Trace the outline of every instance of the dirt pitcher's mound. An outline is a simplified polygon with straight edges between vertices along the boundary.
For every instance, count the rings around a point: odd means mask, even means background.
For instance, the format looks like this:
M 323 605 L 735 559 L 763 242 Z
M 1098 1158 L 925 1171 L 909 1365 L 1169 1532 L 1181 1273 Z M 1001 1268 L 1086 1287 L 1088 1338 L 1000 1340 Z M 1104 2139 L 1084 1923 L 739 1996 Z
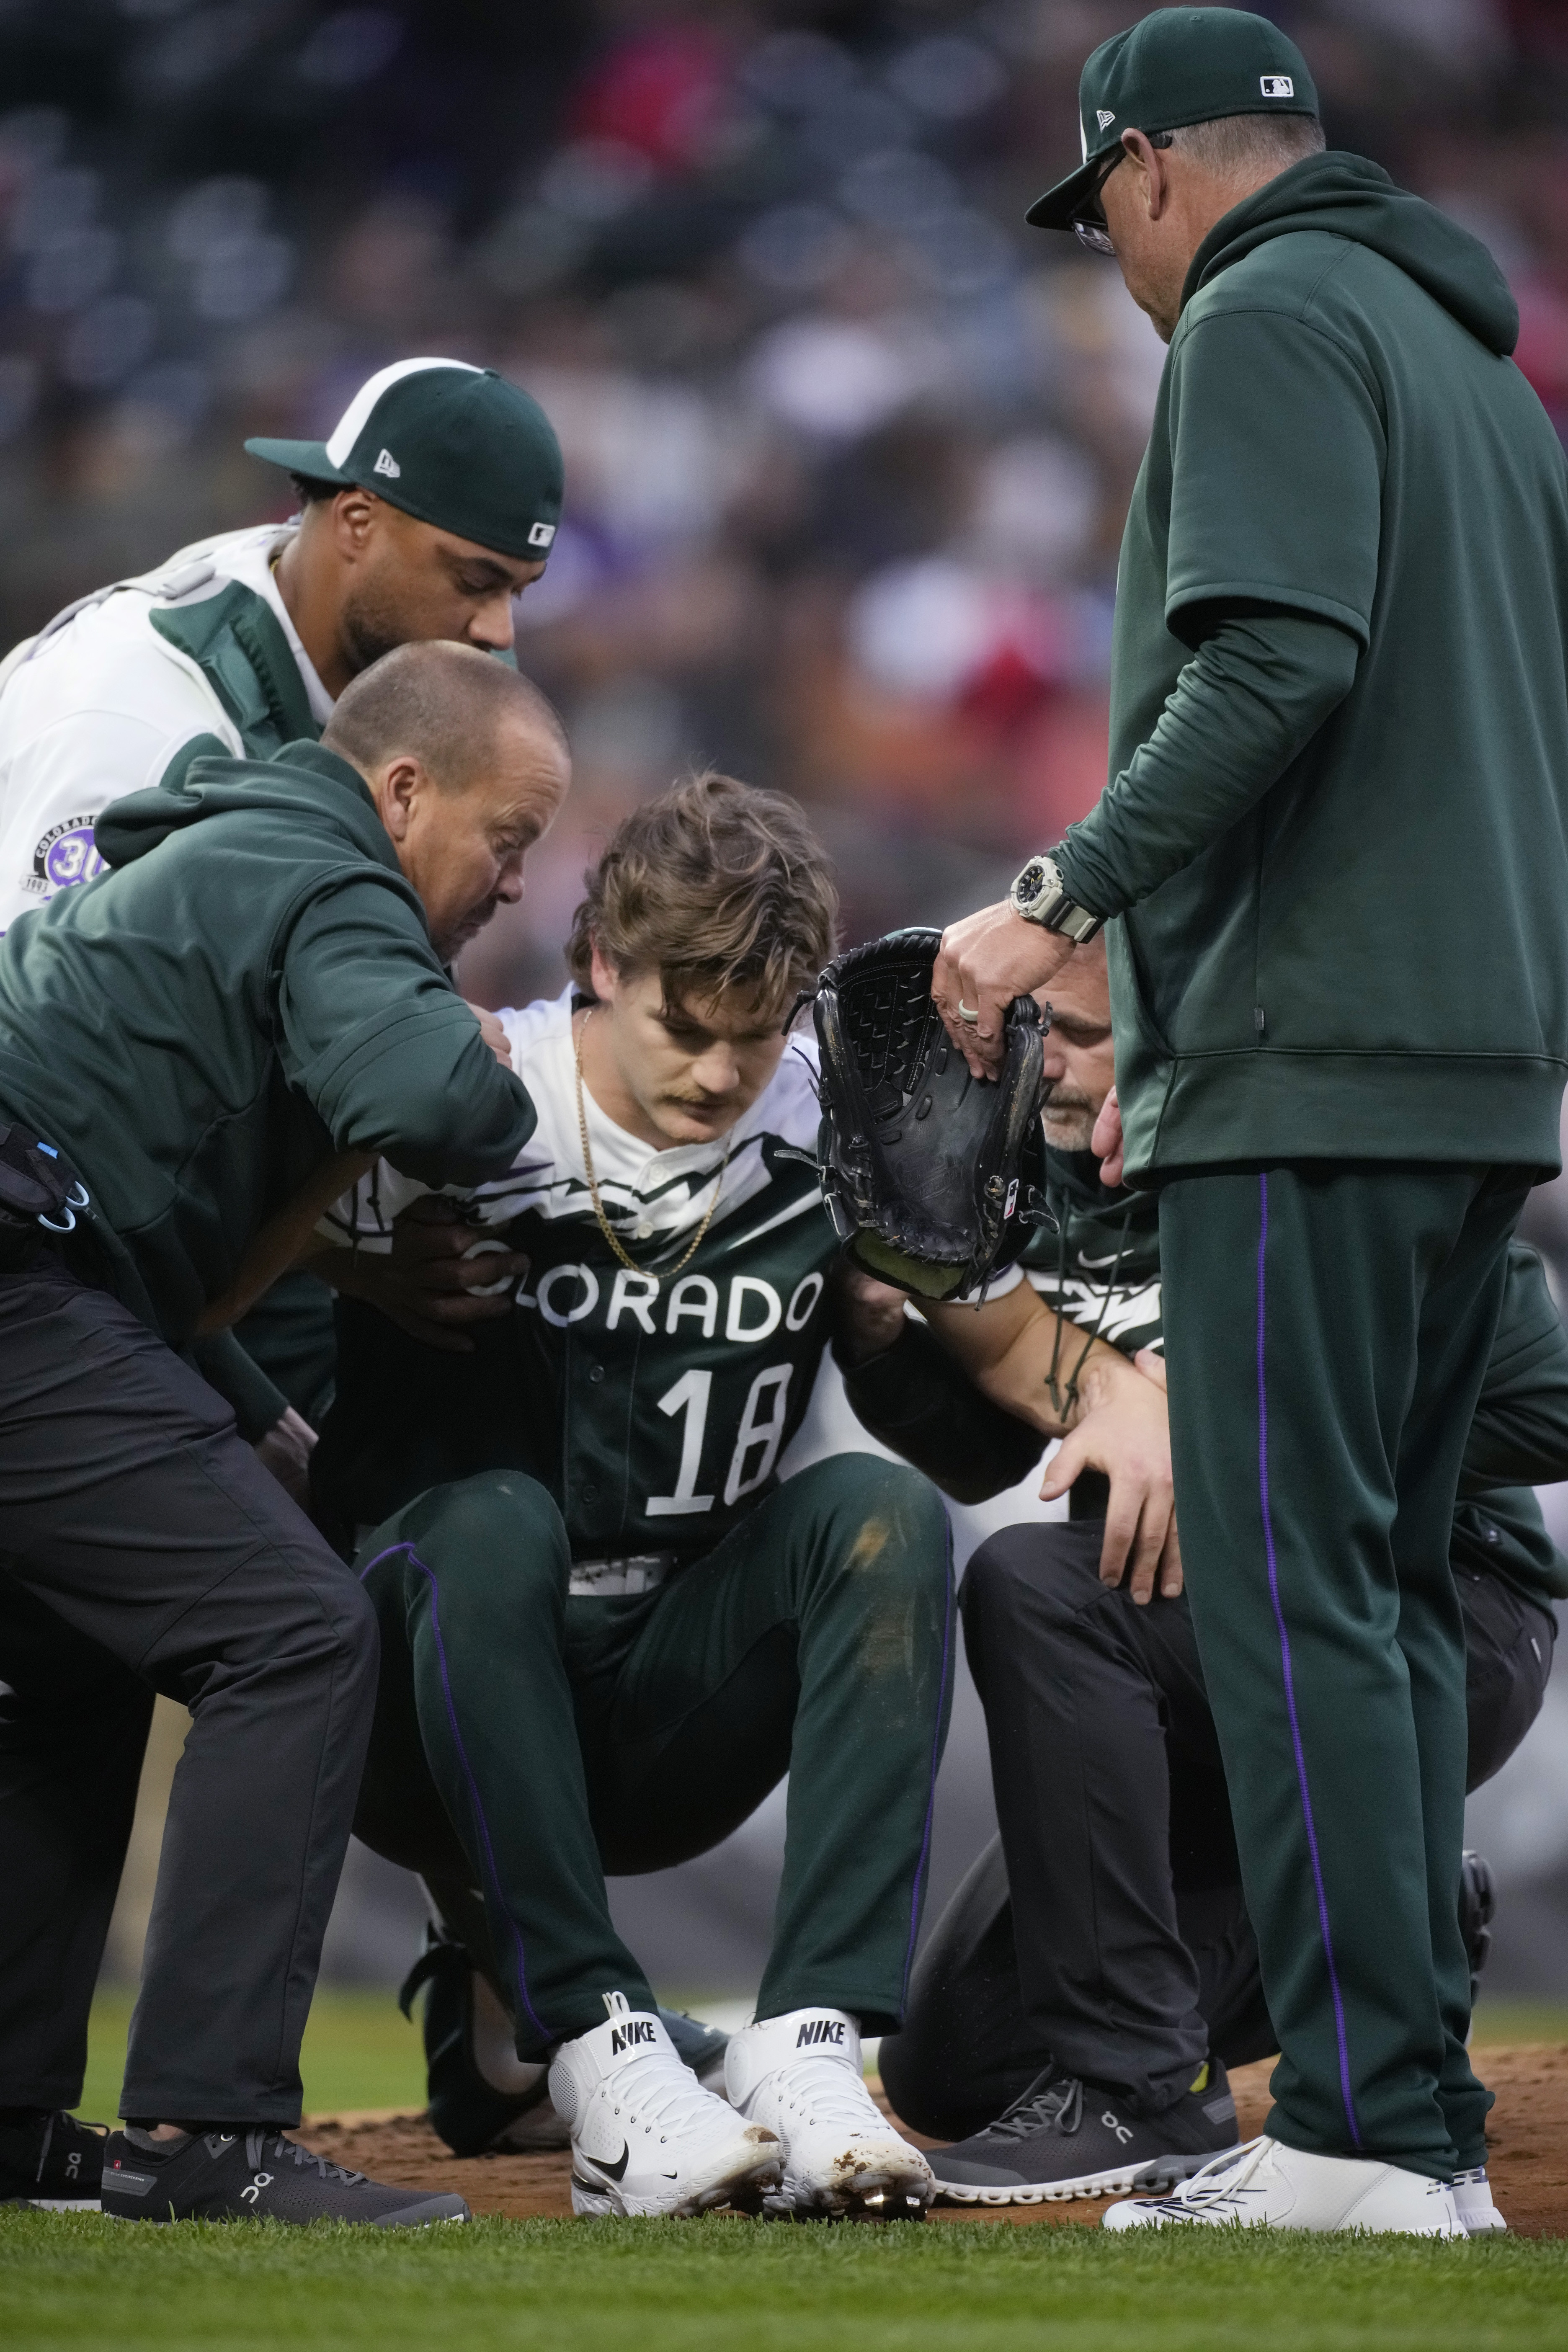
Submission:
M 528 2156 L 497 2155 L 470 2159 L 451 2158 L 421 2116 L 310 2117 L 300 2137 L 317 2152 L 388 2182 L 461 2192 L 476 2213 L 521 2217 L 570 2215 L 569 2159 L 565 2152 Z M 1513 2230 L 1526 2235 L 1568 2234 L 1568 2045 L 1535 2044 L 1512 2047 L 1489 2045 L 1480 2054 L 1481 2072 L 1498 2097 L 1489 2125 L 1490 2172 L 1497 2200 Z M 1084 2200 L 1018 2209 L 936 2208 L 933 2221 L 973 2220 L 1021 2224 L 1098 2221 L 1106 2201 Z M 1237 2070 L 1232 2076 L 1244 2137 L 1258 2132 L 1268 2110 L 1270 2062 Z

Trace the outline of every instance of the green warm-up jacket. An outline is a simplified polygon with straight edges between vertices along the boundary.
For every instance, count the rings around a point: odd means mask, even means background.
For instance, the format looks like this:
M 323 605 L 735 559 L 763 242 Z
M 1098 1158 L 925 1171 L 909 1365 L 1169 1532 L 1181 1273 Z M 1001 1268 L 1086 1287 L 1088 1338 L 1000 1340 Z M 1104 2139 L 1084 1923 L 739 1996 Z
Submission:
M 1194 257 L 1122 545 L 1113 650 L 1110 784 L 1058 854 L 1072 895 L 1109 917 L 1119 1085 L 1133 1181 L 1198 1164 L 1284 1157 L 1559 1165 L 1558 1120 L 1568 1056 L 1568 467 L 1549 418 L 1511 359 L 1518 312 L 1498 268 L 1477 240 L 1361 158 L 1332 152 L 1301 161 L 1226 215 Z
M 295 741 L 268 760 L 198 759 L 179 782 L 119 799 L 98 818 L 96 842 L 111 870 L 26 917 L 0 941 L 0 1115 L 29 1124 L 71 1160 L 92 1196 L 88 1216 L 108 1277 L 126 1303 L 174 1347 L 187 1344 L 206 1305 L 227 1289 L 255 1234 L 334 1152 L 375 1153 L 421 1181 L 477 1182 L 504 1172 L 534 1129 L 535 1110 L 523 1086 L 497 1062 L 434 950 L 424 914 L 357 771 L 323 745 Z

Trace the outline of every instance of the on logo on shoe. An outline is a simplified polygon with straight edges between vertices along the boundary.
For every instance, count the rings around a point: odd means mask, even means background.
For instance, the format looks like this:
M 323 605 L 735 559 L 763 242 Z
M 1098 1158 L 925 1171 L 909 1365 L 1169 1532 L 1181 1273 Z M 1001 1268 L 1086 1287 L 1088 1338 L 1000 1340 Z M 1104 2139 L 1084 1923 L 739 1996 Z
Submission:
M 652 2043 L 656 2038 L 652 2021 L 636 2021 L 624 2027 L 616 2027 L 612 2029 L 611 2055 L 619 2054 L 631 2045 L 640 2042 Z
M 801 2026 L 797 2034 L 797 2048 L 808 2045 L 827 2042 L 843 2043 L 845 2030 L 844 2021 L 821 2019 L 807 2021 Z

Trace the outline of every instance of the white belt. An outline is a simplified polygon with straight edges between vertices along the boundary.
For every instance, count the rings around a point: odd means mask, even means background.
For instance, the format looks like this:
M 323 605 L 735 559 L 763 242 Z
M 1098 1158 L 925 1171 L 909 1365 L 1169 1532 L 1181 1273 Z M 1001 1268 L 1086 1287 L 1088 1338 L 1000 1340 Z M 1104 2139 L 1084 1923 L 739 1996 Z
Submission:
M 637 1595 L 656 1590 L 664 1583 L 675 1563 L 673 1553 L 652 1553 L 592 1560 L 574 1560 L 571 1566 L 568 1592 L 573 1597 L 615 1597 Z

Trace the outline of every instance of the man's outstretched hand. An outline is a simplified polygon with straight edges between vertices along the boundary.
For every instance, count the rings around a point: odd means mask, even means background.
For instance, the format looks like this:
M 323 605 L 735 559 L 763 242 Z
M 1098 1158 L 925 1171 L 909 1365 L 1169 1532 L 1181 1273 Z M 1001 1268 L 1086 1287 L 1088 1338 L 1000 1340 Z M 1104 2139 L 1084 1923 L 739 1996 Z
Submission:
M 484 1043 L 489 1046 L 502 1067 L 510 1069 L 512 1066 L 510 1043 L 503 1024 L 495 1013 L 470 1001 L 465 1000 L 478 1019 Z
M 1100 1572 L 1102 1583 L 1125 1584 L 1135 1604 L 1146 1605 L 1156 1596 L 1173 1600 L 1183 1590 L 1183 1570 L 1174 1505 L 1163 1359 L 1147 1349 L 1131 1363 L 1098 1349 L 1086 1370 L 1080 1388 L 1081 1412 L 1048 1465 L 1040 1490 L 1043 1499 L 1056 1499 L 1067 1493 L 1082 1471 L 1094 1468 L 1108 1476 L 1110 1492 Z
M 310 1458 L 317 1442 L 317 1433 L 297 1411 L 290 1406 L 275 1424 L 253 1446 L 258 1459 L 301 1509 L 310 1512 L 309 1471 Z
M 391 1254 L 331 1252 L 312 1268 L 341 1291 L 375 1306 L 403 1330 L 431 1347 L 447 1352 L 472 1352 L 474 1344 L 463 1327 L 510 1314 L 515 1284 L 528 1272 L 529 1259 L 461 1222 L 454 1205 L 442 1195 L 431 1195 L 416 1201 L 395 1221 Z
M 932 974 L 932 996 L 949 1034 L 976 1077 L 994 1076 L 1003 1058 L 1005 1011 L 1016 996 L 1032 994 L 1050 980 L 1072 951 L 1073 940 L 1023 919 L 1004 901 L 947 928 Z M 957 1011 L 961 1003 L 979 1014 L 978 1024 L 964 1023 Z

